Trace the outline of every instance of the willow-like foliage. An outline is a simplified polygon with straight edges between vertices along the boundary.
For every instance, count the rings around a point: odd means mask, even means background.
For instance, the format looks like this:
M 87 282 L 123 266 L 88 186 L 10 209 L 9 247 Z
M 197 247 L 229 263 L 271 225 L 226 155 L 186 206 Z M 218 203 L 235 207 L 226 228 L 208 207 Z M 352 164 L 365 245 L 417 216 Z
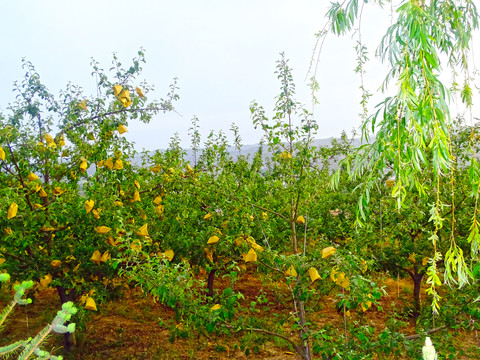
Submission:
M 368 116 L 362 115 L 362 139 L 364 144 L 348 159 L 343 162 L 352 179 L 361 179 L 360 192 L 357 209 L 357 221 L 361 226 L 368 219 L 370 194 L 388 171 L 392 172 L 395 182 L 391 194 L 396 200 L 400 212 L 406 197 L 413 193 L 417 196 L 428 198 L 431 203 L 430 220 L 433 229 L 430 235 L 433 247 L 433 253 L 428 271 L 429 292 L 433 299 L 432 305 L 434 312 L 438 309 L 438 296 L 435 287 L 441 284 L 436 265 L 444 258 L 445 282 L 463 286 L 473 277 L 471 268 L 455 238 L 455 187 L 457 168 L 470 166 L 471 195 L 475 200 L 475 207 L 472 211 L 472 223 L 468 239 L 471 244 L 472 260 L 476 259 L 480 242 L 479 223 L 477 216 L 480 185 L 480 167 L 472 149 L 470 165 L 459 162 L 452 147 L 453 122 L 449 106 L 456 90 L 466 110 L 472 110 L 472 78 L 469 72 L 469 56 L 473 30 L 478 29 L 478 13 L 473 0 L 403 0 L 389 6 L 395 18 L 386 32 L 377 50 L 377 55 L 389 68 L 381 89 L 395 90 L 393 96 L 388 96 L 376 106 L 375 112 Z M 320 33 L 324 37 L 329 31 L 339 36 L 355 29 L 361 34 L 360 24 L 365 5 L 372 2 L 356 0 L 333 3 L 328 14 L 329 20 L 328 29 Z M 365 114 L 366 102 L 370 95 L 363 87 L 363 67 L 366 57 L 366 50 L 360 35 L 356 46 L 359 66 L 357 70 L 362 76 L 362 104 Z M 437 247 L 439 239 L 438 232 L 446 221 L 443 215 L 448 207 L 451 231 L 446 253 L 442 254 Z M 439 77 L 447 68 L 454 73 L 462 72 L 464 76 L 463 85 L 443 83 Z M 333 186 L 339 180 L 340 168 L 333 178 Z M 384 6 L 386 2 L 372 1 L 376 5 Z M 472 132 L 471 143 L 475 139 Z M 446 191 L 445 183 L 450 184 Z

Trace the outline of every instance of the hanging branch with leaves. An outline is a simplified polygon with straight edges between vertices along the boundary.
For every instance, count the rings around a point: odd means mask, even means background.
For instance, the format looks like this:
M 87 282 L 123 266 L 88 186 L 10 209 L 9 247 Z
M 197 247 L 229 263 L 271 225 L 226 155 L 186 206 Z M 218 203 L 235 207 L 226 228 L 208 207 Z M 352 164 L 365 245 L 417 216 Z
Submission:
M 430 218 L 433 228 L 430 236 L 433 246 L 433 253 L 427 273 L 430 293 L 433 297 L 432 311 L 437 311 L 439 306 L 435 286 L 440 284 L 436 264 L 443 258 L 437 247 L 439 239 L 438 232 L 446 220 L 441 216 L 443 208 L 450 207 L 451 234 L 447 251 L 444 255 L 445 273 L 445 282 L 452 282 L 461 287 L 466 284 L 473 275 L 455 238 L 455 171 L 458 166 L 466 166 L 457 162 L 453 152 L 451 134 L 453 125 L 449 105 L 454 94 L 440 78 L 445 65 L 455 73 L 460 69 L 465 75 L 463 87 L 460 91 L 460 97 L 466 109 L 472 109 L 472 79 L 469 75 L 469 52 L 472 41 L 472 32 L 478 28 L 478 13 L 473 0 L 449 1 L 403 0 L 396 7 L 396 18 L 385 34 L 377 50 L 377 56 L 390 67 L 382 85 L 382 91 L 395 89 L 395 95 L 387 97 L 377 105 L 374 113 L 367 117 L 362 114 L 362 139 L 363 143 L 351 157 L 345 159 L 333 179 L 333 187 L 338 181 L 340 171 L 346 168 L 352 179 L 361 179 L 360 192 L 357 209 L 357 223 L 361 225 L 368 220 L 370 194 L 389 168 L 393 169 L 395 181 L 391 194 L 397 201 L 397 208 L 400 212 L 407 196 L 413 193 L 426 198 L 430 190 L 427 186 L 433 186 L 436 195 L 431 203 Z M 328 13 L 330 32 L 340 35 L 350 32 L 360 22 L 363 8 L 367 1 L 346 0 L 341 3 L 333 3 Z M 476 258 L 480 237 L 477 217 L 478 205 L 477 201 L 472 216 L 472 225 L 468 239 L 471 244 L 472 257 Z M 473 198 L 478 199 L 480 186 L 480 176 L 478 161 L 472 155 L 469 170 Z M 366 57 L 360 34 L 357 46 L 358 65 L 357 70 L 362 77 Z M 434 176 L 432 183 L 425 183 L 423 173 L 430 168 Z M 365 112 L 366 96 L 362 80 L 362 105 Z M 441 192 L 445 190 L 444 183 L 451 184 L 448 196 Z M 373 1 L 382 7 L 383 1 Z

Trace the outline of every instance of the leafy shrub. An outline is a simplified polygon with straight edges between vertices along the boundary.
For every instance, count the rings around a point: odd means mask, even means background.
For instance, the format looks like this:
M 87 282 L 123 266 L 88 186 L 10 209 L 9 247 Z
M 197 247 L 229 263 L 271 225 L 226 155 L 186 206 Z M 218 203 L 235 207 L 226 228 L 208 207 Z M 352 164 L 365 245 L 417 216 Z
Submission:
M 21 351 L 17 359 L 20 360 L 28 359 L 34 356 L 38 359 L 55 359 L 60 360 L 63 356 L 55 356 L 44 350 L 40 349 L 41 344 L 52 331 L 59 333 L 73 333 L 75 330 L 75 323 L 66 324 L 77 311 L 72 302 L 67 302 L 62 305 L 62 310 L 59 311 L 53 321 L 37 334 L 33 339 L 21 340 L 15 342 L 11 344 L 0 347 L 0 356 L 7 356 Z M 25 281 L 14 286 L 15 293 L 14 298 L 0 314 L 0 330 L 3 329 L 4 323 L 6 319 L 16 305 L 26 305 L 32 302 L 30 298 L 24 298 L 25 292 L 33 286 L 33 281 Z M 9 281 L 10 275 L 3 272 L 0 276 L 0 281 L 5 282 Z

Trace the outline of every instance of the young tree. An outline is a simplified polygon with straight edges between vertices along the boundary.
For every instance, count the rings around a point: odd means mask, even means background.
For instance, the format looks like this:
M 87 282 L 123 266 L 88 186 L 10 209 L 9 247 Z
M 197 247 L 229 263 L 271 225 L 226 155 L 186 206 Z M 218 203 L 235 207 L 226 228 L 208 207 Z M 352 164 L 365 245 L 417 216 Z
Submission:
M 1 254 L 4 268 L 16 279 L 29 279 L 38 281 L 41 287 L 51 286 L 56 287 L 62 303 L 72 300 L 89 291 L 86 307 L 96 309 L 92 293 L 97 289 L 97 297 L 104 297 L 106 281 L 114 276 L 108 263 L 115 250 L 105 235 L 125 221 L 115 213 L 115 201 L 126 195 L 121 186 L 132 170 L 129 161 L 133 153 L 132 145 L 122 136 L 132 118 L 148 123 L 155 114 L 172 110 L 174 101 L 178 98 L 174 83 L 166 100 L 150 101 L 146 96 L 151 88 L 145 83 L 134 85 L 145 61 L 143 51 L 139 51 L 128 70 L 123 68 L 115 54 L 113 62 L 114 79 L 110 79 L 97 62 L 92 61 L 93 74 L 97 82 L 97 95 L 87 96 L 80 88 L 69 84 L 57 98 L 47 90 L 31 63 L 24 61 L 25 77 L 22 82 L 15 84 L 16 101 L 8 106 L 8 113 L 0 115 L 0 159 L 1 207 L 0 226 L 2 233 Z
M 328 245 L 322 252 L 318 239 L 324 223 L 321 215 L 328 213 L 325 193 L 328 183 L 328 169 L 319 167 L 322 162 L 326 165 L 343 145 L 342 141 L 332 150 L 316 150 L 312 143 L 316 125 L 310 114 L 295 99 L 295 88 L 288 61 L 282 56 L 277 66 L 277 75 L 281 83 L 281 93 L 276 99 L 273 118 L 268 118 L 264 109 L 254 102 L 251 107 L 253 121 L 264 130 L 265 142 L 251 160 L 239 155 L 235 157 L 227 151 L 228 146 L 224 133 L 210 134 L 194 166 L 185 163 L 184 155 L 175 137 L 166 153 L 156 153 L 148 162 L 152 169 L 158 170 L 158 175 L 138 181 L 147 189 L 162 189 L 162 215 L 148 231 L 154 245 L 157 241 L 161 250 L 171 249 L 175 255 L 170 261 L 161 258 L 146 244 L 142 244 L 141 251 L 123 259 L 118 265 L 145 290 L 175 310 L 177 321 L 182 327 L 201 331 L 234 332 L 273 336 L 287 341 L 303 359 L 311 359 L 314 351 L 332 352 L 324 342 L 321 327 L 308 321 L 309 305 L 318 303 L 328 289 L 337 285 L 344 294 L 342 301 L 344 314 L 350 308 L 369 306 L 381 295 L 376 286 L 356 275 L 361 273 L 361 262 L 354 256 L 332 256 L 336 248 Z M 255 313 L 269 308 L 271 300 L 260 294 L 248 302 L 243 302 L 244 296 L 235 286 L 239 271 L 247 266 L 255 268 L 267 282 L 281 282 L 287 291 L 277 295 L 290 311 L 277 314 L 275 323 L 256 318 Z M 143 209 L 148 220 L 155 216 L 150 204 L 158 194 L 148 191 L 142 195 Z M 230 279 L 230 283 L 220 293 L 214 283 L 215 276 Z M 195 118 L 191 136 L 196 149 L 200 146 Z M 209 276 L 197 282 L 193 274 L 201 266 Z M 332 287 L 315 286 L 323 277 Z M 286 324 L 297 336 L 293 338 L 285 331 Z M 172 332 L 180 337 L 183 331 L 175 326 Z M 235 150 L 240 152 L 240 139 L 236 136 Z M 366 299 L 373 291 L 374 297 Z

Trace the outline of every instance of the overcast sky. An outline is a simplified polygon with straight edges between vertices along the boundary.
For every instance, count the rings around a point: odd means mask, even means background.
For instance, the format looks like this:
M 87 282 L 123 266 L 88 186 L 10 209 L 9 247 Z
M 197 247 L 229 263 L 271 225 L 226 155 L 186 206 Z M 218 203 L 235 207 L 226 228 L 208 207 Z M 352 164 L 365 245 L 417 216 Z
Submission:
M 69 82 L 80 85 L 93 96 L 95 81 L 91 76 L 90 59 L 95 58 L 108 69 L 115 51 L 125 65 L 135 56 L 141 46 L 145 49 L 147 62 L 139 81 L 144 79 L 156 87 L 155 96 L 164 97 L 173 78 L 178 76 L 180 100 L 176 104 L 177 113 L 160 114 L 149 125 L 130 123 L 128 136 L 139 148 L 154 149 L 166 147 L 175 132 L 180 133 L 183 147 L 190 147 L 188 132 L 191 118 L 195 115 L 199 117 L 203 141 L 210 131 L 223 129 L 228 135 L 232 121 L 238 125 L 245 145 L 259 142 L 261 131 L 254 129 L 250 118 L 249 105 L 253 99 L 265 107 L 269 116 L 280 86 L 274 73 L 280 51 L 284 52 L 292 68 L 297 89 L 298 100 L 311 109 L 311 99 L 305 79 L 316 39 L 315 35 L 325 24 L 329 0 L 177 0 L 173 1 L 153 0 L 124 1 L 94 0 L 75 1 L 57 0 L 2 1 L 0 28 L 3 35 L 2 43 L 3 55 L 0 59 L 0 109 L 4 112 L 8 103 L 14 100 L 11 92 L 13 81 L 22 79 L 21 59 L 24 57 L 35 65 L 43 83 L 55 94 Z M 320 127 L 317 137 L 322 138 L 339 135 L 343 129 L 349 131 L 360 124 L 359 116 L 360 108 L 359 78 L 353 71 L 355 64 L 354 40 L 348 36 L 341 39 L 330 36 L 325 43 L 318 73 L 321 89 L 317 95 L 321 104 L 315 107 L 315 115 Z M 381 11 L 374 4 L 365 8 L 363 38 L 368 40 L 371 59 L 376 46 L 391 20 L 389 11 Z M 380 85 L 386 71 L 376 61 L 367 66 L 366 85 L 373 93 Z M 372 102 L 380 100 L 378 95 Z

